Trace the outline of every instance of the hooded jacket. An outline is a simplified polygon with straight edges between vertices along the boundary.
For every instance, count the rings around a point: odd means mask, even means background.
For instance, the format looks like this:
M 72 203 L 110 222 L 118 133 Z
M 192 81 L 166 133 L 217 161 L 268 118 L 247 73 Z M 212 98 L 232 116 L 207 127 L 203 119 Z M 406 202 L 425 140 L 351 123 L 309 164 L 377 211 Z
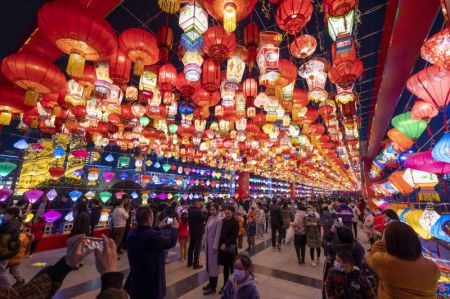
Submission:
M 256 282 L 251 274 L 240 284 L 238 286 L 233 274 L 231 279 L 227 282 L 223 292 L 220 299 L 259 299 L 260 296 L 256 287 Z

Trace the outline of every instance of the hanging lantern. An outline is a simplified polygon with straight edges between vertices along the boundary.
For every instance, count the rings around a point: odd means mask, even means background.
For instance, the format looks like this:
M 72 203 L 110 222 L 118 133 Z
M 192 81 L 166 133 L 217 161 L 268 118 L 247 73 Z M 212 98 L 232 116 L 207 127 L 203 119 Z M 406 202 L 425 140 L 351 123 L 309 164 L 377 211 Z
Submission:
M 46 195 L 49 200 L 49 201 L 53 201 L 57 196 L 58 194 L 56 190 L 54 189 L 50 189 L 52 190 L 48 191 Z
M 450 70 L 450 33 L 448 28 L 444 28 L 443 30 L 437 33 L 430 38 L 426 41 L 424 43 L 421 49 L 421 55 L 423 59 L 434 65 L 444 69 Z
M 166 25 L 159 28 L 157 36 L 157 44 L 160 50 L 160 61 L 164 63 L 168 63 L 169 57 L 169 52 L 172 48 L 173 46 L 173 31 L 166 23 Z
M 211 27 L 203 34 L 204 44 L 203 51 L 219 66 L 229 55 L 234 49 L 236 45 L 236 37 L 234 34 L 226 32 L 222 27 L 217 25 Z
M 0 177 L 5 177 L 7 176 L 13 171 L 17 168 L 17 165 L 13 163 L 9 162 L 0 162 Z
M 450 173 L 450 164 L 436 160 L 432 156 L 432 151 L 428 149 L 428 151 L 417 153 L 409 157 L 404 163 L 405 167 L 417 170 L 428 172 L 439 175 L 443 175 L 449 173 Z
M 411 118 L 411 112 L 405 112 L 407 113 L 400 114 L 394 117 L 391 122 L 393 126 L 405 135 L 412 139 L 416 139 L 420 137 L 427 126 L 427 122 L 423 120 L 415 120 Z
M 202 73 L 202 69 L 201 67 L 203 63 L 203 59 L 200 50 L 193 50 L 191 51 L 186 51 L 183 56 L 182 61 L 184 65 L 184 69 L 183 70 L 186 80 L 193 82 L 199 81 Z
M 355 95 L 352 90 L 354 86 L 350 86 L 352 87 L 346 89 L 342 88 L 337 85 L 336 84 L 337 93 L 335 97 L 336 102 L 343 104 L 347 104 L 351 102 L 355 101 Z
M 51 176 L 54 180 L 57 180 L 63 176 L 65 172 L 64 168 L 55 166 L 53 166 L 49 168 L 49 172 Z
M 277 80 L 277 84 L 282 87 L 287 87 L 290 83 L 295 81 L 297 76 L 297 68 L 294 62 L 288 59 L 281 58 L 279 61 L 278 66 L 280 75 L 278 79 Z
M 202 34 L 208 29 L 208 16 L 205 11 L 197 1 L 190 1 L 185 5 L 181 8 L 180 12 L 179 21 L 179 25 L 183 30 L 188 38 L 193 42 L 200 38 L 202 38 Z
M 134 74 L 137 76 L 142 76 L 145 70 L 144 65 L 152 65 L 156 63 L 159 59 L 159 49 L 157 45 L 157 40 L 155 36 L 151 33 L 142 29 L 134 28 L 130 28 L 132 29 L 127 29 L 122 32 L 119 37 L 119 46 L 122 51 L 127 55 L 130 60 L 134 62 Z
M 227 80 L 238 85 L 233 88 L 235 89 L 239 89 L 239 84 L 242 80 L 243 75 L 245 70 L 245 61 L 247 57 L 247 51 L 241 46 L 238 44 L 230 55 L 229 59 L 227 61 L 227 67 L 226 76 Z
M 127 167 L 128 166 L 130 161 L 130 157 L 126 156 L 120 156 L 118 160 L 118 164 L 123 167 Z
M 350 90 L 354 87 L 355 82 L 361 75 L 364 70 L 363 64 L 360 59 L 350 60 L 352 59 L 345 60 L 338 57 L 334 61 L 329 73 L 330 81 L 334 83 L 341 88 Z
M 336 17 L 330 16 L 328 18 L 328 30 L 329 34 L 333 41 L 336 41 L 343 38 L 351 38 L 353 30 L 355 17 L 355 10 L 350 10 L 345 15 L 335 16 Z
M 387 132 L 387 136 L 389 137 L 391 141 L 399 146 L 404 150 L 406 150 L 412 147 L 414 143 L 414 141 L 410 138 L 395 128 L 393 128 Z
M 100 199 L 104 204 L 108 202 L 111 198 L 112 197 L 112 193 L 111 193 L 107 191 L 102 191 L 104 192 L 100 192 L 99 195 Z
M 163 171 L 167 173 L 170 169 L 171 167 L 171 165 L 167 163 L 164 163 L 162 166 Z
M 349 11 L 354 9 L 357 6 L 358 0 L 324 0 L 324 12 L 326 15 L 335 16 L 342 16 L 349 12 Z
M 328 93 L 324 89 L 327 78 L 327 74 L 329 66 L 328 62 L 320 58 L 313 58 L 307 62 L 302 65 L 299 70 L 299 74 L 302 78 L 306 79 L 308 86 L 309 90 L 308 95 L 309 99 L 316 102 L 323 101 L 327 99 Z
M 120 86 L 127 84 L 130 78 L 131 66 L 131 61 L 124 52 L 118 49 L 111 57 L 109 61 L 109 76 L 112 81 L 116 84 Z M 136 99 L 137 97 L 137 88 L 136 90 Z M 129 98 L 126 96 L 127 100 Z M 127 90 L 128 92 L 128 87 Z
M 212 59 L 207 59 L 203 64 L 202 85 L 205 90 L 212 93 L 218 89 L 220 85 L 220 66 L 215 63 Z
M 418 97 L 425 101 L 429 102 L 433 104 L 438 108 L 443 108 L 447 106 L 450 100 L 450 70 L 441 69 L 436 66 L 429 66 L 410 77 L 407 82 L 407 86 L 408 90 Z
M 257 48 L 259 44 L 259 29 L 257 25 L 251 21 L 248 25 L 244 27 L 244 46 L 247 48 L 248 52 L 248 59 L 247 59 L 251 69 L 252 69 L 256 60 Z
M 82 192 L 78 191 L 79 190 L 75 190 L 68 193 L 69 196 L 73 202 L 77 201 L 82 195 Z
M 449 163 L 450 163 L 450 132 L 445 132 L 441 139 L 438 142 L 434 147 L 432 151 L 432 157 L 437 160 L 442 162 Z
M 117 51 L 116 35 L 109 23 L 101 16 L 96 14 L 94 10 L 76 1 L 56 1 L 43 5 L 38 12 L 38 25 L 41 32 L 54 44 L 63 52 L 70 55 L 66 70 L 69 75 L 75 75 L 82 76 L 84 71 L 85 60 L 94 61 L 100 61 L 108 58 Z
M 313 36 L 305 34 L 297 36 L 296 36 L 293 41 L 289 46 L 289 50 L 292 55 L 297 58 L 305 59 L 311 55 L 313 54 L 316 49 L 317 45 L 317 41 L 316 40 Z
M 25 105 L 23 100 L 25 96 L 25 92 L 23 90 L 12 87 L 8 85 L 1 85 L 0 88 L 0 125 L 8 126 L 14 116 L 27 111 L 33 108 L 32 106 Z
M 24 197 L 29 203 L 33 204 L 39 200 L 44 194 L 45 193 L 41 190 L 36 189 L 32 189 L 25 192 L 23 193 Z
M 431 232 L 431 229 L 432 227 L 437 221 L 441 216 L 441 215 L 431 208 L 426 208 L 428 209 L 424 210 L 420 218 L 419 219 L 419 223 L 427 232 Z
M 203 1 L 204 5 L 209 14 L 215 19 L 223 22 L 225 31 L 229 32 L 233 32 L 236 28 L 236 23 L 244 19 L 251 13 L 255 6 L 257 1 L 255 0 L 242 1 L 232 0 L 221 0 L 217 1 Z
M 439 111 L 435 105 L 429 102 L 424 101 L 420 100 L 417 100 L 414 104 L 413 108 L 411 110 L 411 118 L 416 120 L 420 120 L 422 119 L 427 120 L 434 117 L 438 115 Z
M 193 102 L 197 105 L 204 108 L 203 109 L 205 114 L 207 109 L 209 112 L 209 107 L 214 106 L 216 106 L 220 101 L 220 95 L 218 91 L 211 93 L 207 91 L 202 88 L 201 88 L 197 90 L 192 98 Z
M 177 77 L 177 73 L 176 68 L 171 64 L 169 63 L 162 65 L 159 71 L 158 77 L 158 81 L 159 87 L 160 87 L 162 92 L 171 92 L 173 87 L 175 86 Z
M 21 88 L 26 90 L 24 101 L 24 104 L 30 106 L 36 106 L 39 94 L 56 93 L 66 88 L 66 82 L 64 74 L 53 64 L 48 61 L 38 57 L 26 54 L 13 54 L 4 58 L 1 65 L 1 71 L 9 80 Z
M 280 75 L 278 71 L 279 55 L 279 47 L 278 47 L 282 40 L 282 35 L 277 32 L 270 31 L 260 32 L 260 46 L 258 50 L 257 58 L 257 62 L 260 72 L 259 83 L 268 87 L 275 87 L 276 82 Z
M 103 178 L 105 182 L 109 183 L 110 182 L 114 179 L 115 175 L 115 173 L 111 171 L 106 171 L 102 173 Z
M 281 30 L 283 30 L 290 34 L 294 34 L 302 30 L 310 20 L 312 15 L 313 9 L 312 4 L 310 0 L 283 0 L 278 7 L 276 13 L 276 21 Z
M 450 214 L 443 214 L 434 224 L 431 229 L 431 233 L 433 237 L 445 242 L 450 242 Z
M 27 142 L 23 139 L 21 139 L 16 142 L 15 142 L 13 146 L 14 146 L 14 148 L 21 150 L 25 150 L 29 148 L 29 146 Z

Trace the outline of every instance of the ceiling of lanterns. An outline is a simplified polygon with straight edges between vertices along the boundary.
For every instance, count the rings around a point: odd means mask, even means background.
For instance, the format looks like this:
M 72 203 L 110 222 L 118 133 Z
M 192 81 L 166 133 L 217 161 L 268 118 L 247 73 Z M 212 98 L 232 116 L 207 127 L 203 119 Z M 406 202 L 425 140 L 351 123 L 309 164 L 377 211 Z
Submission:
M 257 174 L 335 190 L 354 190 L 359 188 L 360 175 L 359 164 L 359 139 L 365 140 L 367 118 L 372 94 L 386 1 L 362 1 L 355 12 L 355 27 L 351 33 L 354 39 L 356 53 L 364 66 L 364 73 L 356 80 L 353 90 L 361 102 L 349 111 L 341 111 L 340 104 L 336 109 L 334 101 L 307 103 L 306 109 L 317 110 L 323 106 L 331 106 L 322 110 L 331 112 L 321 113 L 312 124 L 292 121 L 292 113 L 287 109 L 283 114 L 287 117 L 275 117 L 276 122 L 247 118 L 247 128 L 250 123 L 256 124 L 261 132 L 253 137 L 244 127 L 245 137 L 236 138 L 238 134 L 232 124 L 229 130 L 213 130 L 222 117 L 216 115 L 217 107 L 210 107 L 207 113 L 205 131 L 190 135 L 180 136 L 180 130 L 177 137 L 166 128 L 158 131 L 150 125 L 152 136 L 145 139 L 158 146 L 152 149 L 158 154 L 218 167 L 236 170 L 248 170 Z M 306 59 L 293 58 L 287 46 L 294 40 L 294 35 L 289 35 L 278 27 L 275 21 L 277 6 L 265 1 L 258 1 L 252 15 L 238 22 L 235 32 L 237 44 L 243 45 L 244 39 L 243 29 L 252 21 L 259 27 L 259 32 L 272 31 L 280 33 L 282 39 L 278 46 L 280 50 L 280 58 L 286 58 L 294 61 L 297 69 L 301 69 L 303 64 L 313 58 L 321 58 L 332 64 L 332 40 L 329 35 L 324 17 L 322 1 L 312 3 L 311 19 L 297 35 L 312 35 L 315 39 L 318 48 Z M 179 45 L 183 31 L 178 24 L 178 14 L 167 15 L 158 8 L 157 1 L 125 0 L 106 17 L 117 35 L 130 28 L 140 28 L 157 35 L 159 29 L 166 23 L 172 28 L 174 35 L 173 47 L 168 54 L 168 60 L 179 72 L 183 72 L 183 63 L 180 56 Z M 250 76 L 257 79 L 260 73 L 256 64 L 250 73 L 247 63 L 242 82 Z M 305 79 L 297 75 L 294 88 L 308 91 L 309 87 Z M 63 54 L 55 63 L 64 71 L 69 57 Z M 131 77 L 128 85 L 139 86 L 140 78 L 131 69 Z M 124 131 L 131 131 L 133 126 L 139 127 L 139 119 L 132 119 L 124 127 Z M 324 88 L 330 94 L 336 94 L 336 87 L 328 79 Z M 280 97 L 276 98 L 264 87 L 260 85 L 257 92 L 266 92 L 272 100 L 283 101 Z M 175 116 L 175 123 L 181 128 L 180 123 L 187 119 L 178 112 Z M 208 21 L 210 27 L 222 24 L 209 16 Z M 133 140 L 133 146 L 149 149 L 148 145 Z M 221 64 L 221 71 L 226 71 L 227 65 L 226 61 Z M 271 112 L 259 108 L 257 112 L 267 114 Z M 193 127 L 197 117 L 190 118 Z M 182 96 L 180 106 L 187 103 Z M 330 133 L 336 137 L 330 140 Z M 108 139 L 118 138 L 116 134 Z M 304 116 L 304 108 L 299 113 Z M 179 93 L 173 88 L 174 95 Z M 130 147 L 130 142 L 123 147 Z M 15 32 L 18 36 L 24 33 Z M 167 125 L 174 123 L 168 120 Z M 192 108 L 196 106 L 190 101 Z M 174 137 L 179 140 L 175 144 Z M 129 104 L 124 100 L 122 104 Z

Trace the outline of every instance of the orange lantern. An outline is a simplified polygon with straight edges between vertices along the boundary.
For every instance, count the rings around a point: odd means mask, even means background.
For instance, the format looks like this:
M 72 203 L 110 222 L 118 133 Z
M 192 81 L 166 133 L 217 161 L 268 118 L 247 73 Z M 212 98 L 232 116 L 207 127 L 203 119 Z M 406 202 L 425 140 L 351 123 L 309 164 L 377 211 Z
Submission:
M 216 106 L 220 101 L 220 95 L 218 91 L 211 93 L 202 88 L 196 91 L 192 98 L 193 102 L 197 105 L 201 107 L 203 107 L 203 113 L 206 114 L 209 109 L 210 106 Z
M 158 83 L 160 88 L 163 93 L 167 92 L 171 92 L 173 87 L 175 86 L 177 78 L 177 74 L 176 69 L 172 64 L 168 63 L 166 63 L 160 68 L 158 76 Z
M 423 119 L 427 120 L 438 115 L 439 111 L 436 106 L 432 103 L 421 100 L 417 100 L 411 110 L 411 118 L 417 120 Z
M 12 118 L 15 114 L 19 114 L 32 109 L 34 107 L 23 104 L 23 100 L 25 93 L 23 90 L 11 87 L 12 86 L 0 85 L 0 125 L 9 125 Z
M 405 135 L 395 128 L 391 128 L 387 133 L 387 135 L 390 139 L 390 140 L 405 150 L 411 148 L 414 143 L 414 141 L 410 138 Z
M 280 86 L 285 86 L 296 80 L 297 74 L 298 69 L 294 62 L 288 59 L 280 58 L 278 64 L 280 75 L 277 82 Z
M 310 0 L 283 0 L 277 9 L 276 14 L 276 21 L 279 27 L 283 30 L 290 34 L 294 34 L 302 30 L 304 26 L 308 23 L 311 18 L 313 10 L 312 4 Z
M 160 52 L 160 61 L 164 63 L 167 63 L 169 58 L 169 51 L 172 49 L 173 45 L 173 30 L 166 24 L 166 25 L 159 28 L 157 36 L 157 44 L 159 48 Z
M 339 58 L 336 58 L 331 68 L 330 67 L 329 75 L 330 81 L 334 83 L 340 87 L 344 89 L 349 89 L 353 87 L 355 82 L 361 75 L 364 69 L 362 61 L 358 58 L 354 60 L 349 59 L 347 60 L 343 60 Z
M 309 102 L 308 94 L 305 90 L 301 89 L 294 89 L 293 94 L 293 106 L 296 107 L 305 107 Z
M 228 56 L 232 52 L 236 46 L 236 38 L 234 34 L 226 32 L 221 26 L 212 26 L 203 34 L 204 42 L 203 51 L 219 66 Z
M 124 52 L 119 49 L 110 57 L 109 71 L 109 75 L 111 79 L 116 84 L 120 86 L 126 85 L 130 78 L 131 65 L 131 61 Z
M 304 59 L 308 57 L 313 54 L 316 49 L 317 45 L 317 41 L 316 40 L 313 36 L 305 34 L 297 36 L 296 36 L 291 44 L 290 43 L 289 50 L 290 52 L 294 57 Z

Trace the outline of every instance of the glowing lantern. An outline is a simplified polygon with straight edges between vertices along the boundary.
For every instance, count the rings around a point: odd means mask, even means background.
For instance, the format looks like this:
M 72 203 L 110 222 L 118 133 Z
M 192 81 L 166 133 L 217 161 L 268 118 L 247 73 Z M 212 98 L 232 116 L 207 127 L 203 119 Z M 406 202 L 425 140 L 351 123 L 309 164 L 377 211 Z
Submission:
M 420 137 L 427 126 L 427 122 L 423 120 L 415 120 L 411 118 L 411 112 L 405 112 L 407 113 L 400 114 L 396 116 L 392 119 L 392 125 L 401 132 L 405 135 L 412 139 L 416 139 Z
M 51 166 L 53 167 L 49 168 L 49 172 L 51 176 L 54 180 L 57 180 L 63 176 L 65 172 L 64 168 L 55 166 Z
M 261 74 L 259 80 L 260 84 L 271 87 L 275 86 L 276 81 L 279 76 L 278 68 L 279 56 L 279 47 L 278 47 L 282 40 L 282 35 L 276 32 L 268 31 L 260 33 L 260 46 L 258 50 L 257 59 L 257 63 Z
M 75 202 L 76 201 L 82 196 L 82 192 L 78 191 L 79 190 L 75 190 L 68 193 L 69 196 L 72 200 L 73 201 Z
M 39 200 L 44 194 L 45 193 L 41 190 L 36 189 L 32 189 L 25 192 L 24 193 L 24 198 L 29 202 L 32 204 L 33 204 Z
M 17 168 L 17 165 L 13 163 L 9 162 L 0 162 L 0 175 L 1 177 L 5 177 L 9 175 L 9 174 Z
M 229 55 L 234 49 L 236 45 L 236 38 L 234 34 L 226 32 L 221 26 L 211 26 L 203 35 L 204 41 L 204 45 L 203 49 L 206 54 L 219 66 Z
M 42 216 L 45 220 L 46 223 L 52 223 L 57 220 L 61 218 L 62 216 L 62 214 L 54 210 L 50 210 L 42 214 Z
M 114 158 L 112 154 L 108 154 L 105 158 L 105 161 L 110 163 L 111 162 L 115 161 L 114 160 Z
M 304 34 L 305 35 L 300 35 L 295 37 L 292 43 L 290 44 L 289 49 L 290 52 L 294 57 L 304 59 L 308 57 L 313 54 L 316 49 L 317 45 L 317 41 L 314 37 L 310 35 Z
M 450 163 L 450 132 L 445 132 L 445 133 L 442 137 L 434 147 L 432 151 L 432 157 L 437 160 L 442 162 L 449 163 Z
M 407 86 L 408 90 L 420 98 L 435 105 L 436 107 L 441 108 L 446 107 L 450 100 L 450 71 L 445 69 L 441 69 L 436 66 L 430 66 L 417 73 L 410 77 L 407 82 Z
M 81 76 L 84 70 L 85 60 L 96 61 L 107 59 L 117 50 L 116 35 L 109 23 L 101 16 L 97 14 L 90 7 L 83 5 L 76 1 L 58 1 L 47 3 L 38 10 L 38 26 L 45 36 L 63 52 L 70 55 L 66 70 L 69 75 L 76 75 Z
M 115 173 L 111 171 L 106 171 L 102 173 L 103 178 L 105 182 L 109 183 L 110 182 L 114 179 L 115 175 Z
M 228 0 L 220 0 L 218 1 L 203 1 L 204 5 L 209 14 L 215 19 L 219 21 L 223 21 L 224 29 L 228 32 L 233 32 L 236 28 L 236 23 L 242 20 L 248 16 L 252 11 L 257 1 L 255 0 L 244 1 Z
M 328 31 L 331 38 L 335 41 L 343 37 L 348 37 L 352 35 L 355 17 L 355 10 L 352 10 L 344 15 L 338 16 L 332 17 L 334 16 L 328 16 Z
M 433 117 L 437 116 L 439 112 L 436 106 L 432 103 L 420 100 L 417 100 L 414 104 L 413 108 L 411 110 L 411 118 L 417 120 L 424 119 L 426 120 Z
M 411 148 L 414 143 L 414 141 L 410 138 L 395 128 L 389 130 L 387 134 L 388 136 L 391 140 L 393 142 L 405 150 Z
M 432 236 L 436 238 L 445 242 L 450 242 L 450 214 L 443 214 L 434 224 L 431 229 L 431 232 Z
M 126 88 L 125 97 L 128 101 L 133 102 L 137 100 L 138 96 L 138 90 L 135 86 L 131 85 Z
M 83 159 L 88 157 L 91 155 L 85 150 L 81 149 L 78 149 L 74 150 L 70 153 L 76 158 L 83 158 Z
M 349 103 L 355 101 L 355 94 L 352 92 L 353 86 L 350 87 L 345 89 L 340 87 L 341 86 L 336 85 L 337 93 L 335 98 L 336 102 L 343 104 L 345 104 L 344 105 Z
M 7 200 L 13 193 L 13 191 L 8 189 L 0 189 L 0 202 L 3 202 Z
M 411 156 L 405 161 L 404 165 L 409 168 L 423 171 L 433 173 L 438 175 L 442 175 L 450 173 L 450 164 L 436 160 L 432 156 L 431 150 L 428 151 L 417 153 Z
M 200 5 L 197 1 L 193 1 L 183 6 L 180 11 L 179 21 L 179 25 L 183 30 L 192 42 L 200 38 L 204 32 L 208 30 L 208 16 L 204 9 Z
M 227 80 L 233 82 L 233 83 L 237 83 L 241 82 L 245 69 L 245 61 L 247 57 L 247 52 L 242 46 L 238 45 L 233 51 L 230 55 L 230 57 L 227 61 L 227 70 L 226 74 Z M 234 89 L 236 89 L 240 86 L 238 86 Z
M 358 2 L 357 0 L 325 0 L 323 4 L 324 6 L 324 13 L 331 16 L 340 16 L 344 15 L 351 10 L 353 10 L 356 6 Z
M 448 28 L 444 28 L 443 30 L 437 33 L 427 40 L 423 45 L 421 49 L 421 54 L 422 58 L 432 64 L 445 69 L 450 70 L 450 33 Z
M 419 219 L 419 223 L 426 231 L 431 232 L 431 229 L 432 227 L 437 221 L 440 217 L 441 215 L 436 212 L 435 210 L 431 209 L 426 209 L 424 211 Z
M 193 50 L 191 51 L 186 51 L 183 56 L 182 61 L 184 65 L 184 69 L 183 70 L 186 80 L 193 82 L 200 80 L 202 69 L 201 67 L 203 63 L 203 59 L 200 50 Z
M 207 59 L 203 64 L 202 85 L 205 90 L 211 92 L 211 93 L 215 91 L 219 88 L 220 84 L 220 66 L 215 63 L 212 59 Z
M 310 0 L 303 0 L 299 1 L 289 0 L 283 0 L 277 9 L 276 14 L 276 21 L 279 27 L 283 30 L 291 34 L 294 34 L 302 30 L 303 27 L 308 23 L 311 18 L 313 8 L 312 4 Z
M 20 139 L 19 141 L 15 142 L 13 146 L 15 146 L 13 147 L 20 150 L 24 150 L 28 149 L 29 145 L 28 144 L 24 139 Z
M 167 163 L 164 163 L 162 166 L 163 171 L 167 173 L 170 169 L 171 167 L 171 165 Z
M 256 60 L 256 53 L 259 42 L 259 29 L 257 25 L 251 21 L 248 25 L 244 27 L 244 46 L 247 48 L 248 52 L 248 62 L 251 68 L 253 67 L 254 63 Z
M 53 156 L 58 159 L 62 158 L 65 154 L 65 150 L 60 146 L 56 147 L 53 151 Z
M 106 203 L 111 199 L 112 195 L 113 194 L 107 191 L 105 191 L 100 193 L 99 194 L 100 200 L 104 203 Z
M 48 191 L 46 195 L 49 200 L 49 201 L 53 201 L 57 196 L 58 194 L 56 190 L 54 189 L 50 189 L 52 190 Z
M 151 99 L 155 98 L 154 92 L 155 93 L 156 93 L 157 81 L 157 72 L 152 68 L 148 68 L 144 70 L 139 82 L 139 89 L 142 90 L 149 91 L 148 96 L 146 93 L 141 93 L 141 98 L 145 94 L 145 98 L 149 98 Z
M 429 240 L 432 237 L 430 233 L 419 224 L 420 219 L 423 213 L 423 210 L 419 209 L 415 210 L 410 211 L 404 215 L 404 219 L 405 219 L 407 224 L 411 226 L 414 230 L 421 238 L 425 240 Z
M 299 74 L 302 78 L 306 79 L 308 86 L 309 90 L 308 95 L 309 99 L 316 102 L 323 101 L 327 99 L 328 93 L 324 89 L 325 84 L 327 79 L 327 74 L 329 66 L 328 62 L 320 58 L 315 58 L 305 63 L 300 67 Z
M 109 66 L 109 76 L 112 81 L 116 84 L 121 86 L 127 84 L 130 78 L 131 65 L 131 61 L 124 52 L 119 49 L 111 56 Z M 137 89 L 136 91 L 136 98 L 137 96 Z
M 141 76 L 144 72 L 144 65 L 152 65 L 156 63 L 159 59 L 159 49 L 157 45 L 157 40 L 155 36 L 151 33 L 142 29 L 135 28 L 131 28 L 123 31 L 119 37 L 119 46 L 122 51 L 127 55 L 130 60 L 134 62 L 134 74 L 137 76 Z
M 360 77 L 364 69 L 362 61 L 358 58 L 354 59 L 341 59 L 341 56 L 338 56 L 334 61 L 329 73 L 330 81 L 334 83 L 338 86 L 343 89 L 350 90 L 352 89 L 354 85 L 356 80 Z
M 176 68 L 171 64 L 169 63 L 162 65 L 159 71 L 158 78 L 158 83 L 160 87 L 163 92 L 171 92 L 176 83 L 177 75 Z
M 130 161 L 130 157 L 126 156 L 120 156 L 118 160 L 119 165 L 123 167 L 125 167 L 129 165 Z

